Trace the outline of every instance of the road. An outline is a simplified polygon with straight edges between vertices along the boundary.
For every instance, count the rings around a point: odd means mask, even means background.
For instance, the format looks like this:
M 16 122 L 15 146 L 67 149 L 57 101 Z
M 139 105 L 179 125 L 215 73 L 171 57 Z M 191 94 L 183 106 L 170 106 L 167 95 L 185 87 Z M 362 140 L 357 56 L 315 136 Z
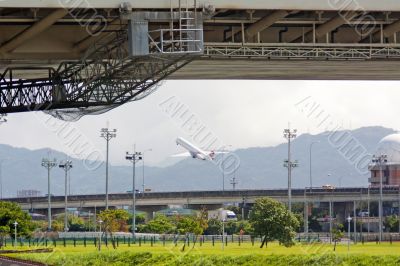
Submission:
M 35 262 L 31 262 L 23 260 L 17 259 L 11 258 L 13 259 L 4 256 L 0 256 L 0 266 L 41 266 L 46 264 L 44 264 Z

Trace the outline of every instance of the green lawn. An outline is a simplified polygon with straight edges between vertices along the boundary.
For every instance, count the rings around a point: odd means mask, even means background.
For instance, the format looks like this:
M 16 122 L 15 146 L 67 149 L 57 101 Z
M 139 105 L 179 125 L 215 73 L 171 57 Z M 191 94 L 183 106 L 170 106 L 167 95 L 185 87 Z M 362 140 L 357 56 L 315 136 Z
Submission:
M 133 245 L 122 244 L 115 250 L 103 246 L 100 252 L 92 245 L 88 245 L 85 249 L 82 245 L 64 247 L 58 246 L 54 248 L 54 252 L 49 254 L 24 254 L 12 255 L 16 257 L 44 262 L 54 265 L 166 265 L 271 265 L 369 265 L 400 265 L 400 243 L 385 243 L 378 245 L 374 243 L 351 245 L 349 253 L 345 244 L 339 244 L 333 253 L 333 245 L 327 244 L 298 244 L 290 248 L 283 247 L 276 243 L 269 244 L 267 248 L 259 249 L 259 242 L 253 246 L 249 243 L 242 243 L 239 247 L 238 243 L 230 243 L 222 249 L 221 243 L 216 242 L 214 247 L 211 243 L 187 247 L 182 251 L 183 243 L 176 246 L 170 242 L 164 247 L 162 243 L 156 243 L 152 248 L 148 242 L 139 247 L 138 244 Z

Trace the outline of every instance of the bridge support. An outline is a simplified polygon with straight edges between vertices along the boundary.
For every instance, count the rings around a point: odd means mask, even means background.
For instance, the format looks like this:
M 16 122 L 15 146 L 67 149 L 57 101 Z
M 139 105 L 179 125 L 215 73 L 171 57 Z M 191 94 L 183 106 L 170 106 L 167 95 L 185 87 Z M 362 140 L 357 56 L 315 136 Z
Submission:
M 193 60 L 192 59 L 203 52 L 202 16 L 196 12 L 183 11 L 179 7 L 179 12 L 143 12 L 133 13 L 128 23 L 129 27 L 122 25 L 119 29 L 103 36 L 87 49 L 79 61 L 63 61 L 57 69 L 50 68 L 32 69 L 43 72 L 44 76 L 34 79 L 17 79 L 19 70 L 28 70 L 33 68 L 8 68 L 0 77 L 0 113 L 6 113 L 66 109 L 65 111 L 54 111 L 50 113 L 59 118 L 67 120 L 78 120 L 82 115 L 103 112 L 125 103 L 142 99 L 154 91 L 158 83 Z M 150 20 L 161 20 L 171 21 L 172 25 L 179 24 L 179 28 L 165 29 L 149 32 L 148 27 Z M 68 11 L 63 10 L 50 15 L 37 25 L 31 26 L 38 31 L 61 16 Z M 2 48 L 7 50 L 14 47 L 21 41 L 16 41 Z M 154 34 L 159 34 L 159 38 L 155 38 Z

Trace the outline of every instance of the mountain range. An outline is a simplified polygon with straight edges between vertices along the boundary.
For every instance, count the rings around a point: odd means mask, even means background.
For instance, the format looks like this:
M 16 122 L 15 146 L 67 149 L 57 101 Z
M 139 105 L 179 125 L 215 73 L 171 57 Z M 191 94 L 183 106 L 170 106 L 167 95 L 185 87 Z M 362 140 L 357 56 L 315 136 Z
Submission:
M 375 151 L 380 140 L 385 136 L 397 132 L 392 129 L 377 126 L 334 132 L 325 132 L 317 135 L 303 134 L 292 140 L 292 160 L 298 160 L 298 167 L 294 168 L 292 174 L 292 187 L 297 188 L 310 187 L 310 144 L 314 142 L 312 150 L 312 172 L 313 186 L 321 186 L 325 184 L 331 184 L 335 186 L 366 186 L 368 182 L 367 164 L 370 157 Z M 189 158 L 165 167 L 151 167 L 139 165 L 136 170 L 137 178 L 137 188 L 141 189 L 143 177 L 143 169 L 145 174 L 145 187 L 154 191 L 220 190 L 222 189 L 222 174 L 219 167 L 210 162 Z M 287 169 L 282 165 L 287 156 L 288 143 L 284 142 L 274 147 L 254 147 L 232 151 L 240 158 L 240 166 L 235 173 L 225 176 L 225 189 L 232 189 L 230 181 L 234 174 L 237 181 L 236 189 L 244 189 L 283 188 L 287 187 Z M 3 190 L 3 197 L 15 197 L 17 190 L 26 189 L 40 190 L 43 194 L 47 194 L 47 171 L 41 165 L 41 159 L 48 156 L 49 149 L 32 150 L 0 144 L 1 171 Z M 71 171 L 71 194 L 84 194 L 105 193 L 105 167 L 104 163 L 94 170 L 88 170 L 82 160 L 72 159 L 74 167 Z M 132 166 L 110 165 L 110 192 L 125 192 L 132 189 Z M 51 193 L 55 195 L 64 195 L 64 172 L 57 167 L 51 170 Z M 51 149 L 51 156 L 62 160 L 68 156 L 63 153 Z

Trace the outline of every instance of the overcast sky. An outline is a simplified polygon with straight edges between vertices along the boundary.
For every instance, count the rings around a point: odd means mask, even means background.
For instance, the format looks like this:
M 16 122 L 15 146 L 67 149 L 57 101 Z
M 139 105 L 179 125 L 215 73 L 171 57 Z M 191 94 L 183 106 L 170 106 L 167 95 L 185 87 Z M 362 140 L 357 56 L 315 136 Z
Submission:
M 201 121 L 205 128 L 218 138 L 219 143 L 239 148 L 276 145 L 284 141 L 282 130 L 287 127 L 288 122 L 301 133 L 319 133 L 324 129 L 315 118 L 298 106 L 307 101 L 319 104 L 318 110 L 323 112 L 331 120 L 345 128 L 354 128 L 379 125 L 396 129 L 400 128 L 400 82 L 322 81 L 167 81 L 155 93 L 140 101 L 127 104 L 101 115 L 84 117 L 68 126 L 80 134 L 81 139 L 87 139 L 88 144 L 85 148 L 105 152 L 105 141 L 100 136 L 99 130 L 109 122 L 110 128 L 118 128 L 117 137 L 111 140 L 110 161 L 115 164 L 126 164 L 124 157 L 125 152 L 132 149 L 132 144 L 136 143 L 137 150 L 153 149 L 147 153 L 146 162 L 157 165 L 169 158 L 171 154 L 183 152 L 175 143 L 176 136 L 188 137 L 187 132 L 178 121 L 162 108 L 162 103 L 173 97 L 187 107 L 189 113 Z M 0 143 L 32 149 L 50 148 L 72 154 L 72 148 L 61 134 L 57 134 L 55 123 L 42 113 L 23 113 L 8 115 L 8 122 L 0 126 Z

